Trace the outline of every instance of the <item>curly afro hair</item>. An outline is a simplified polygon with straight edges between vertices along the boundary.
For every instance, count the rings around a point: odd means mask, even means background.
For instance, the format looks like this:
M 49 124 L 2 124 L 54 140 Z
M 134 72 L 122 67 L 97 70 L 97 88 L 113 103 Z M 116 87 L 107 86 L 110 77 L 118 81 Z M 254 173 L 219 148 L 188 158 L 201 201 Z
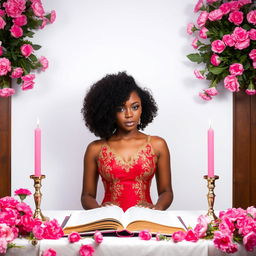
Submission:
M 91 86 L 84 99 L 83 103 L 83 107 L 81 111 L 86 125 L 92 133 L 101 138 L 107 139 L 112 135 L 116 128 L 116 118 L 117 108 L 125 103 L 129 98 L 131 92 L 137 92 L 142 102 L 142 114 L 140 123 L 137 128 L 143 130 L 148 124 L 152 122 L 157 113 L 158 108 L 154 99 L 150 92 L 146 89 L 143 89 L 138 86 L 132 76 L 128 75 L 124 72 L 120 72 L 117 74 L 109 74 Z

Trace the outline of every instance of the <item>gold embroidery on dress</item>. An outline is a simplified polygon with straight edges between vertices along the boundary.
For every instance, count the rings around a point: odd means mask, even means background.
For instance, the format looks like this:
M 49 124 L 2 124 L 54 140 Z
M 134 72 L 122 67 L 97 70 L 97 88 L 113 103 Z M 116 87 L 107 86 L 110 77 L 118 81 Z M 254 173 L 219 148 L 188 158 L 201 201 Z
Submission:
M 104 148 L 105 147 L 102 147 L 97 160 L 98 166 L 99 171 L 104 179 L 102 179 L 105 190 L 105 192 L 107 187 L 106 180 L 112 181 L 110 182 L 112 183 L 110 186 L 111 202 L 118 206 L 120 205 L 118 201 L 117 200 L 120 196 L 122 192 L 121 192 L 124 188 L 119 179 L 115 178 L 111 172 L 111 168 L 110 163 L 113 157 L 111 154 L 112 153 L 107 154 Z M 103 161 L 103 165 L 102 163 Z

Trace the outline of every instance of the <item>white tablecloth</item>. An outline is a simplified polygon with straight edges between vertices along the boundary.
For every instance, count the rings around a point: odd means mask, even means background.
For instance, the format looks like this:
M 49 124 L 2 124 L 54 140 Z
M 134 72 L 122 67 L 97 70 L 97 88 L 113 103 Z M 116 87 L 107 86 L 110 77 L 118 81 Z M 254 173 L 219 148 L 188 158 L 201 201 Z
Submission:
M 128 256 L 157 256 L 155 255 L 164 256 L 222 256 L 226 255 L 215 248 L 212 241 L 200 240 L 196 243 L 183 241 L 184 242 L 175 243 L 172 241 L 156 241 L 154 237 L 148 241 L 141 240 L 137 237 L 129 237 L 125 238 L 113 237 L 104 237 L 103 242 L 99 245 L 96 244 L 92 238 L 85 238 L 78 242 L 73 244 L 69 243 L 67 238 L 62 238 L 58 240 L 42 240 L 34 247 L 27 239 L 16 239 L 14 242 L 18 245 L 25 246 L 22 248 L 13 248 L 8 250 L 6 256 L 40 256 L 44 250 L 51 248 L 57 251 L 57 256 L 79 256 L 79 249 L 82 244 L 90 244 L 95 248 L 95 252 L 94 256 L 113 256 L 117 255 Z M 198 216 L 206 212 L 200 211 L 173 211 L 174 214 L 181 217 L 188 226 L 194 227 Z M 64 220 L 65 216 L 70 215 L 71 211 L 45 211 L 44 214 L 52 219 L 52 218 L 56 218 L 60 223 Z M 239 251 L 231 255 L 236 256 L 255 256 L 256 252 L 250 253 L 245 250 L 243 246 L 239 246 Z

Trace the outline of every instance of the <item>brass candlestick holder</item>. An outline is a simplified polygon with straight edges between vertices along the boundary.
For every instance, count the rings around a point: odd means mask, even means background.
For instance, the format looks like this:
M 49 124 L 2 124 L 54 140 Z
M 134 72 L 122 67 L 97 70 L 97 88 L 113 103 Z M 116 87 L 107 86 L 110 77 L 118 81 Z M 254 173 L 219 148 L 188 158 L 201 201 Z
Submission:
M 45 175 L 38 176 L 32 175 L 30 175 L 30 178 L 34 180 L 35 193 L 34 194 L 34 200 L 36 208 L 33 217 L 36 218 L 37 218 L 43 221 L 49 220 L 49 218 L 44 216 L 40 208 L 42 198 L 41 187 L 41 180 L 45 178 Z
M 213 205 L 214 207 L 215 196 L 214 192 L 215 184 L 215 180 L 219 179 L 219 176 L 215 175 L 214 177 L 208 177 L 208 175 L 206 175 L 205 174 L 204 179 L 206 179 L 208 184 L 207 183 L 208 191 L 207 197 L 208 203 L 208 211 L 206 215 L 207 216 L 213 221 L 217 219 L 218 219 L 214 212 Z

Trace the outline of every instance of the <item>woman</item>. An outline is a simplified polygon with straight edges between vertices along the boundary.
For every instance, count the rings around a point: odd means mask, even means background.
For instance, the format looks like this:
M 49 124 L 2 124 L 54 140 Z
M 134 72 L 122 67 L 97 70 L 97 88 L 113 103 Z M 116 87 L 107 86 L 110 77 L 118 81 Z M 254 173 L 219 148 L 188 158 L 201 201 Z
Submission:
M 97 136 L 102 138 L 89 144 L 85 153 L 84 160 L 84 170 L 83 187 L 81 199 L 82 204 L 85 209 L 90 209 L 112 204 L 120 206 L 125 211 L 130 207 L 136 205 L 160 210 L 164 210 L 168 208 L 172 202 L 173 196 L 171 181 L 170 163 L 170 159 L 168 147 L 164 139 L 156 136 L 150 136 L 141 132 L 148 124 L 152 122 L 157 112 L 157 106 L 152 96 L 147 90 L 140 88 L 132 77 L 123 72 L 116 75 L 108 75 L 93 85 L 85 97 L 82 110 L 83 116 L 87 127 Z M 159 198 L 154 206 L 150 197 L 150 190 L 151 180 L 155 174 L 156 178 Z M 97 183 L 100 174 L 105 190 L 105 195 L 101 206 L 96 200 Z

